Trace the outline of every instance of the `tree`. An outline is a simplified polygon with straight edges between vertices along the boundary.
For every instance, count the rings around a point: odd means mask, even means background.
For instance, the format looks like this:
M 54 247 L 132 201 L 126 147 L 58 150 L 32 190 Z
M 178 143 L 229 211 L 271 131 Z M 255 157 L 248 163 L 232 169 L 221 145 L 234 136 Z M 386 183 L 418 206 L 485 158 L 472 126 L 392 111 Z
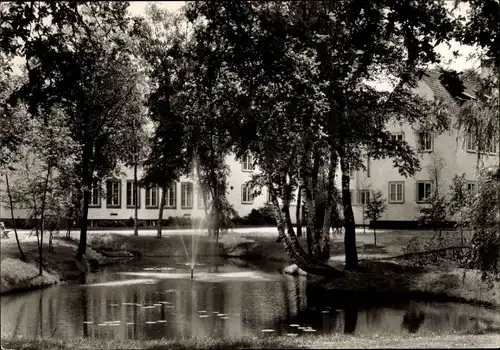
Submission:
M 421 214 L 418 220 L 421 225 L 429 225 L 433 228 L 434 232 L 439 234 L 441 238 L 441 231 L 443 226 L 450 222 L 449 221 L 446 198 L 444 192 L 444 184 L 442 180 L 442 172 L 445 167 L 445 162 L 443 158 L 432 153 L 431 161 L 427 168 L 432 184 L 432 189 L 426 205 L 418 206 L 418 209 Z
M 456 225 L 460 229 L 461 241 L 462 247 L 464 244 L 464 240 L 463 231 L 466 227 L 468 223 L 468 210 L 470 207 L 474 194 L 467 190 L 466 174 L 464 173 L 460 175 L 457 174 L 456 173 L 452 179 L 452 183 L 450 186 L 450 190 L 451 196 L 448 205 L 448 209 L 450 216 L 454 216 L 458 215 L 458 219 Z
M 240 157 L 251 151 L 262 174 L 260 184 L 269 188 L 275 209 L 280 234 L 288 252 L 307 269 L 309 265 L 321 266 L 329 257 L 329 220 L 333 204 L 332 191 L 337 165 L 341 167 L 343 211 L 346 229 L 345 246 L 347 268 L 355 268 L 357 264 L 354 223 L 349 188 L 349 168 L 361 167 L 361 154 L 366 147 L 373 151 L 373 159 L 392 157 L 404 175 L 410 175 L 420 166 L 416 155 L 406 143 L 393 142 L 384 127 L 389 120 L 416 122 L 431 117 L 435 120 L 445 112 L 414 96 L 409 90 L 421 65 L 439 60 L 432 45 L 450 37 L 451 23 L 442 4 L 386 2 L 374 3 L 351 1 L 346 3 L 301 1 L 281 3 L 259 2 L 242 2 L 230 8 L 224 4 L 207 2 L 188 5 L 186 16 L 193 21 L 202 17 L 204 25 L 195 29 L 205 34 L 204 39 L 212 38 L 212 47 L 226 39 L 231 43 L 222 47 L 218 57 L 224 59 L 224 68 L 233 71 L 238 84 L 234 100 L 241 113 L 233 119 L 235 149 Z M 301 187 L 308 244 L 312 254 L 305 253 L 299 245 L 289 221 L 289 206 L 291 195 L 297 186 Z M 327 199 L 323 225 L 316 224 L 315 199 L 318 194 L 318 172 L 323 165 L 327 170 Z M 395 78 L 399 85 L 391 92 L 382 92 L 370 87 L 365 81 L 382 72 Z M 230 111 L 233 107 L 229 102 L 219 107 Z
M 124 2 L 66 3 L 36 2 L 36 3 L 11 3 L 2 23 L 4 35 L 0 43 L 3 49 L 12 54 L 20 54 L 25 57 L 29 79 L 12 98 L 27 101 L 31 116 L 47 123 L 46 113 L 57 103 L 71 121 L 69 125 L 71 138 L 77 145 L 75 165 L 73 171 L 79 191 L 76 196 L 82 198 L 83 206 L 80 221 L 81 230 L 76 259 L 81 260 L 86 249 L 88 214 L 90 191 L 95 180 L 102 179 L 112 174 L 115 169 L 121 152 L 117 136 L 128 131 L 125 115 L 134 110 L 133 103 L 138 99 L 130 97 L 141 93 L 138 84 L 140 79 L 127 43 L 125 30 L 128 24 L 126 13 L 128 4 Z
M 150 141 L 151 149 L 144 163 L 144 174 L 140 182 L 146 187 L 157 186 L 161 188 L 161 193 L 159 209 L 157 238 L 162 237 L 162 223 L 167 191 L 182 174 L 188 173 L 190 160 L 187 153 L 185 124 L 179 109 L 175 108 L 175 104 L 173 100 L 186 81 L 187 67 L 183 58 L 184 42 L 186 38 L 182 31 L 180 17 L 173 15 L 153 5 L 147 8 L 147 16 L 145 20 L 139 18 L 135 19 L 133 34 L 139 38 L 139 52 L 146 64 L 150 85 L 150 90 L 146 104 L 148 108 L 149 116 L 154 125 L 154 135 Z
M 386 201 L 383 197 L 381 190 L 372 191 L 372 195 L 369 202 L 366 204 L 365 218 L 371 221 L 371 225 L 373 225 L 374 239 L 374 245 L 378 244 L 377 243 L 376 238 L 376 221 L 381 218 L 383 214 L 387 208 Z

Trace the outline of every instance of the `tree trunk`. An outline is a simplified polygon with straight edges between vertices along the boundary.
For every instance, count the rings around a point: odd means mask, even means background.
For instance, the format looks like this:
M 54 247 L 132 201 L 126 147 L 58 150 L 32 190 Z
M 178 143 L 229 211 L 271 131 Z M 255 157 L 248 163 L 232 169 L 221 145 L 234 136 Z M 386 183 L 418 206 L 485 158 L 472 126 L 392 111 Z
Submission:
M 12 222 L 13 227 L 17 245 L 21 256 L 21 260 L 26 261 L 27 259 L 25 254 L 21 247 L 20 242 L 18 236 L 13 207 L 13 201 L 10 189 L 9 181 L 7 171 L 5 174 L 6 181 L 7 193 L 8 194 L 10 207 Z
M 377 239 L 376 232 L 375 223 L 373 223 L 374 227 L 373 226 L 374 238 L 374 244 L 376 247 L 377 243 Z
M 165 205 L 166 198 L 167 188 L 166 186 L 163 186 L 161 190 L 162 191 L 161 196 L 159 210 L 158 219 L 157 238 L 161 238 L 162 236 L 162 228 L 163 212 Z
M 301 237 L 302 235 L 302 225 L 300 212 L 301 208 L 301 194 L 300 185 L 299 187 L 297 199 L 296 215 L 297 235 L 297 236 Z
M 51 168 L 49 164 L 47 171 L 47 175 L 45 179 L 43 194 L 41 206 L 41 216 L 40 233 L 39 256 L 39 275 L 41 276 L 43 273 L 42 266 L 43 268 L 43 238 L 45 226 L 45 216 L 46 197 L 48 189 L 48 184 L 51 171 Z
M 80 239 L 76 256 L 75 257 L 77 261 L 82 261 L 84 255 L 86 251 L 87 244 L 88 218 L 89 205 L 90 197 L 90 190 L 92 182 L 93 169 L 89 169 L 90 161 L 90 151 L 87 146 L 84 150 L 82 165 L 83 171 L 83 183 L 84 187 L 83 200 L 83 211 L 81 216 L 80 225 L 81 225 L 80 232 Z
M 134 235 L 138 237 L 138 206 L 139 194 L 137 174 L 137 162 L 135 158 L 134 161 L 134 172 L 133 193 L 133 198 L 135 195 L 134 204 Z M 135 154 L 134 157 L 136 157 Z
M 350 186 L 349 165 L 347 161 L 344 157 L 341 157 L 342 185 L 342 195 L 344 211 L 345 227 L 344 247 L 345 247 L 345 264 L 346 269 L 355 269 L 358 265 L 358 258 L 356 246 L 356 241 L 355 224 L 351 201 L 350 190 Z
M 333 197 L 334 183 L 337 165 L 337 155 L 334 149 L 331 149 L 328 171 L 328 177 L 326 183 L 326 194 L 325 207 L 323 219 L 322 236 L 321 234 L 319 245 L 320 243 L 320 255 L 319 257 L 321 261 L 327 261 L 330 257 L 330 247 L 329 243 L 330 239 L 330 233 L 331 221 L 333 202 L 334 201 Z

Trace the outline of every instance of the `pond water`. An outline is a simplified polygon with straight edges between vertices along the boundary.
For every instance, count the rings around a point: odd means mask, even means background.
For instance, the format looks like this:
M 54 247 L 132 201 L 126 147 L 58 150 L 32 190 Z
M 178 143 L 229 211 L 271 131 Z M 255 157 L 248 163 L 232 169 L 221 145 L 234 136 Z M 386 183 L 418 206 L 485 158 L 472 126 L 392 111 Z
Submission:
M 327 292 L 310 284 L 305 277 L 286 276 L 278 272 L 280 265 L 257 268 L 241 261 L 220 259 L 202 260 L 195 270 L 194 279 L 190 279 L 189 267 L 181 260 L 158 258 L 138 261 L 131 264 L 109 267 L 98 273 L 89 274 L 83 282 L 55 286 L 44 290 L 1 297 L 2 334 L 17 334 L 32 338 L 38 335 L 61 338 L 86 337 L 128 339 L 142 339 L 196 337 L 236 337 L 250 335 L 266 336 L 270 334 L 295 336 L 305 334 L 352 333 L 356 334 L 439 333 L 467 333 L 479 328 L 492 331 L 500 329 L 500 312 L 480 307 L 455 303 L 433 303 L 373 298 L 361 298 L 348 294 Z

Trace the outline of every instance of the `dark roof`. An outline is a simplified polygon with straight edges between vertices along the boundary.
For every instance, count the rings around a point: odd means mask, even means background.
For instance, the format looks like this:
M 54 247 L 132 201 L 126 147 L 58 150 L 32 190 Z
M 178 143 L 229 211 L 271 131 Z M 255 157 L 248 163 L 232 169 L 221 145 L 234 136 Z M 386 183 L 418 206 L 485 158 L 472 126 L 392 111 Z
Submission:
M 421 79 L 433 92 L 435 96 L 451 102 L 455 102 L 466 99 L 470 99 L 470 96 L 475 97 L 476 93 L 475 94 L 476 83 L 471 79 L 464 79 L 458 74 L 460 81 L 454 82 L 455 86 L 445 86 L 443 83 L 444 71 L 440 69 L 431 69 L 424 72 Z M 461 81 L 462 86 L 460 88 L 459 86 Z

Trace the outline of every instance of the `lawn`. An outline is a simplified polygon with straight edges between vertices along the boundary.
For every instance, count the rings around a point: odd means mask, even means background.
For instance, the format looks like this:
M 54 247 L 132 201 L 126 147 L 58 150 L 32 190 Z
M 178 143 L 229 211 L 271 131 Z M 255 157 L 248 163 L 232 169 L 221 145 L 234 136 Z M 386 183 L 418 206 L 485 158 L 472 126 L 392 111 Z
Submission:
M 413 335 L 399 336 L 382 336 L 376 335 L 368 337 L 339 334 L 335 335 L 303 336 L 298 337 L 276 336 L 248 337 L 237 339 L 168 339 L 137 341 L 133 340 L 95 339 L 88 338 L 72 339 L 68 341 L 53 339 L 25 339 L 17 337 L 13 338 L 2 336 L 2 344 L 9 348 L 22 349 L 69 349 L 73 350 L 80 349 L 164 349 L 168 348 L 183 349 L 224 349 L 247 348 L 261 349 L 266 348 L 295 349 L 308 349 L 326 348 L 331 349 L 354 348 L 498 348 L 500 341 L 500 335 L 449 335 L 419 336 Z

